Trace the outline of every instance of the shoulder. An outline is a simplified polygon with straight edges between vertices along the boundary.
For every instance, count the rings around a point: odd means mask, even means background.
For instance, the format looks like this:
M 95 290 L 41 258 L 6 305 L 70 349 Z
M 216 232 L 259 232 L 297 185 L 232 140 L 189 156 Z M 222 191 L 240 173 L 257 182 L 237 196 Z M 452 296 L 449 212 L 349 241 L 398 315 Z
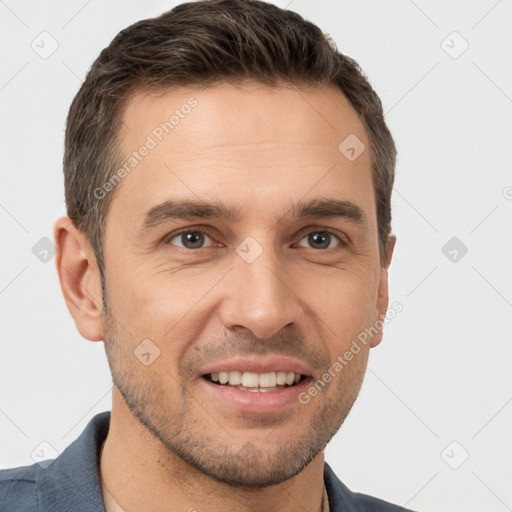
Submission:
M 36 492 L 35 477 L 36 468 L 35 465 L 0 470 L 0 510 L 3 512 L 32 512 L 38 509 Z
M 365 494 L 352 492 L 335 474 L 328 464 L 324 463 L 324 481 L 326 486 L 329 502 L 330 512 L 413 512 L 405 508 Z
M 396 505 L 371 496 L 359 493 L 354 493 L 358 511 L 365 512 L 413 512 L 401 506 Z
M 97 414 L 91 419 L 82 433 L 54 459 L 48 459 L 32 465 L 0 470 L 0 512 L 26 512 L 49 511 L 95 512 L 104 510 L 98 471 L 98 457 L 101 444 L 106 437 L 109 427 L 110 411 Z

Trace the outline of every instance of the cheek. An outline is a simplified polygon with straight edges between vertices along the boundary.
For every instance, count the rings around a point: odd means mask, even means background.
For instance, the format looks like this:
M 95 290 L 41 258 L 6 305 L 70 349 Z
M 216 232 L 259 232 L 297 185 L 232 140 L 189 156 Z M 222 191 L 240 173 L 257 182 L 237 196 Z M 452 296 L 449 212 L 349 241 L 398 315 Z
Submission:
M 326 331 L 331 337 L 335 335 L 341 340 L 348 341 L 371 323 L 375 312 L 377 297 L 377 282 L 372 273 L 368 272 L 360 272 L 356 273 L 343 270 L 329 276 L 317 277 L 309 281 L 315 284 L 303 287 L 300 296 L 322 322 Z
M 219 272 L 187 272 L 173 273 L 166 269 L 159 270 L 154 268 L 146 270 L 141 266 L 133 270 L 131 279 L 127 282 L 118 277 L 120 285 L 117 294 L 112 302 L 116 304 L 119 320 L 133 336 L 141 340 L 147 338 L 151 339 L 164 351 L 172 338 L 172 354 L 180 354 L 197 334 L 196 330 L 201 328 L 202 322 L 193 320 L 199 313 L 204 316 L 208 301 L 208 291 L 213 289 L 219 280 Z M 186 336 L 182 335 L 185 328 Z

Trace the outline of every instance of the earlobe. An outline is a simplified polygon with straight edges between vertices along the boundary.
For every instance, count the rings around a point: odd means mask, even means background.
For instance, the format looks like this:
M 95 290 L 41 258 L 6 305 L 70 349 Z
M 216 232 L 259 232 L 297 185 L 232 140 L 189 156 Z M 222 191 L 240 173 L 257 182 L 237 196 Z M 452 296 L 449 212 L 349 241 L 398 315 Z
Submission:
M 101 320 L 102 304 L 101 284 L 99 271 L 94 253 L 85 235 L 76 228 L 69 217 L 62 217 L 56 221 L 54 228 L 54 239 L 57 247 L 56 264 L 62 291 L 68 308 L 81 335 L 91 341 L 103 341 L 103 329 Z
M 396 235 L 389 235 L 386 245 L 386 256 L 384 264 L 380 270 L 379 287 L 378 292 L 376 312 L 377 312 L 375 326 L 378 330 L 378 334 L 373 337 L 370 344 L 372 348 L 377 346 L 382 341 L 383 335 L 384 320 L 386 316 L 389 301 L 388 284 L 388 271 L 392 258 L 396 242 Z

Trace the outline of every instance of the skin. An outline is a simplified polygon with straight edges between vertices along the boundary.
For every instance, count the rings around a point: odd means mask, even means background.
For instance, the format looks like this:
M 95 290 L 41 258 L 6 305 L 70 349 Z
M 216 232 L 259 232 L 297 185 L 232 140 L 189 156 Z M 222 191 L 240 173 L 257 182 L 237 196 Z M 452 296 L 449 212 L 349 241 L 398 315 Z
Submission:
M 101 462 L 102 479 L 118 503 L 127 511 L 213 510 L 320 511 L 323 486 L 323 449 L 342 424 L 359 392 L 370 348 L 381 343 L 381 331 L 306 405 L 296 402 L 274 413 L 240 413 L 207 395 L 199 370 L 213 360 L 225 360 L 235 355 L 254 356 L 278 354 L 297 358 L 309 366 L 316 381 L 350 346 L 359 333 L 384 317 L 388 304 L 388 271 L 395 242 L 394 235 L 387 241 L 388 257 L 382 265 L 379 256 L 375 202 L 368 149 L 352 163 L 338 150 L 338 145 L 351 133 L 370 147 L 359 117 L 341 92 L 330 88 L 296 90 L 287 87 L 269 88 L 251 82 L 239 88 L 224 84 L 205 89 L 182 88 L 157 94 L 136 94 L 127 105 L 121 137 L 126 155 L 139 148 L 160 123 L 193 96 L 199 103 L 117 186 L 107 219 L 104 250 L 107 310 L 102 309 L 100 278 L 95 258 L 86 237 L 65 216 L 56 222 L 57 267 L 66 303 L 82 336 L 91 341 L 103 340 L 114 381 L 111 423 Z M 168 199 L 215 200 L 240 209 L 243 217 L 237 221 L 213 218 L 171 219 L 149 231 L 140 230 L 145 211 Z M 291 213 L 294 203 L 315 199 L 349 200 L 365 212 L 365 226 L 347 218 L 294 218 Z M 132 354 L 143 339 L 151 339 L 161 353 L 148 367 Z M 235 250 L 248 235 L 255 239 L 263 251 L 253 263 L 248 264 Z M 187 248 L 177 229 L 208 229 L 201 248 Z M 329 229 L 339 236 L 327 237 L 327 248 L 317 248 L 309 235 Z

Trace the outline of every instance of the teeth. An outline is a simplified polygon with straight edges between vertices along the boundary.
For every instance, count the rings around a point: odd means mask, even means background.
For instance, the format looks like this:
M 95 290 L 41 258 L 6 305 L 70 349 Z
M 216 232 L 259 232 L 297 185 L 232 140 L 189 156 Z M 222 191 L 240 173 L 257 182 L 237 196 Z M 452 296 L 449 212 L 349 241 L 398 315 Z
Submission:
M 223 384 L 228 384 L 234 386 L 242 386 L 246 388 L 265 388 L 274 390 L 279 389 L 277 386 L 291 385 L 296 384 L 300 381 L 301 375 L 290 372 L 282 372 L 284 371 L 263 373 L 259 374 L 255 372 L 230 371 L 226 372 L 210 373 L 211 381 Z
M 232 385 L 238 385 L 242 384 L 242 373 L 239 371 L 233 371 L 229 372 L 229 384 Z
M 242 375 L 242 385 L 245 387 L 250 387 L 252 388 L 259 387 L 259 376 L 257 373 L 251 372 L 244 372 Z
M 275 387 L 276 385 L 276 374 L 275 372 L 272 372 L 268 373 L 260 374 L 259 379 L 259 386 L 262 387 Z

